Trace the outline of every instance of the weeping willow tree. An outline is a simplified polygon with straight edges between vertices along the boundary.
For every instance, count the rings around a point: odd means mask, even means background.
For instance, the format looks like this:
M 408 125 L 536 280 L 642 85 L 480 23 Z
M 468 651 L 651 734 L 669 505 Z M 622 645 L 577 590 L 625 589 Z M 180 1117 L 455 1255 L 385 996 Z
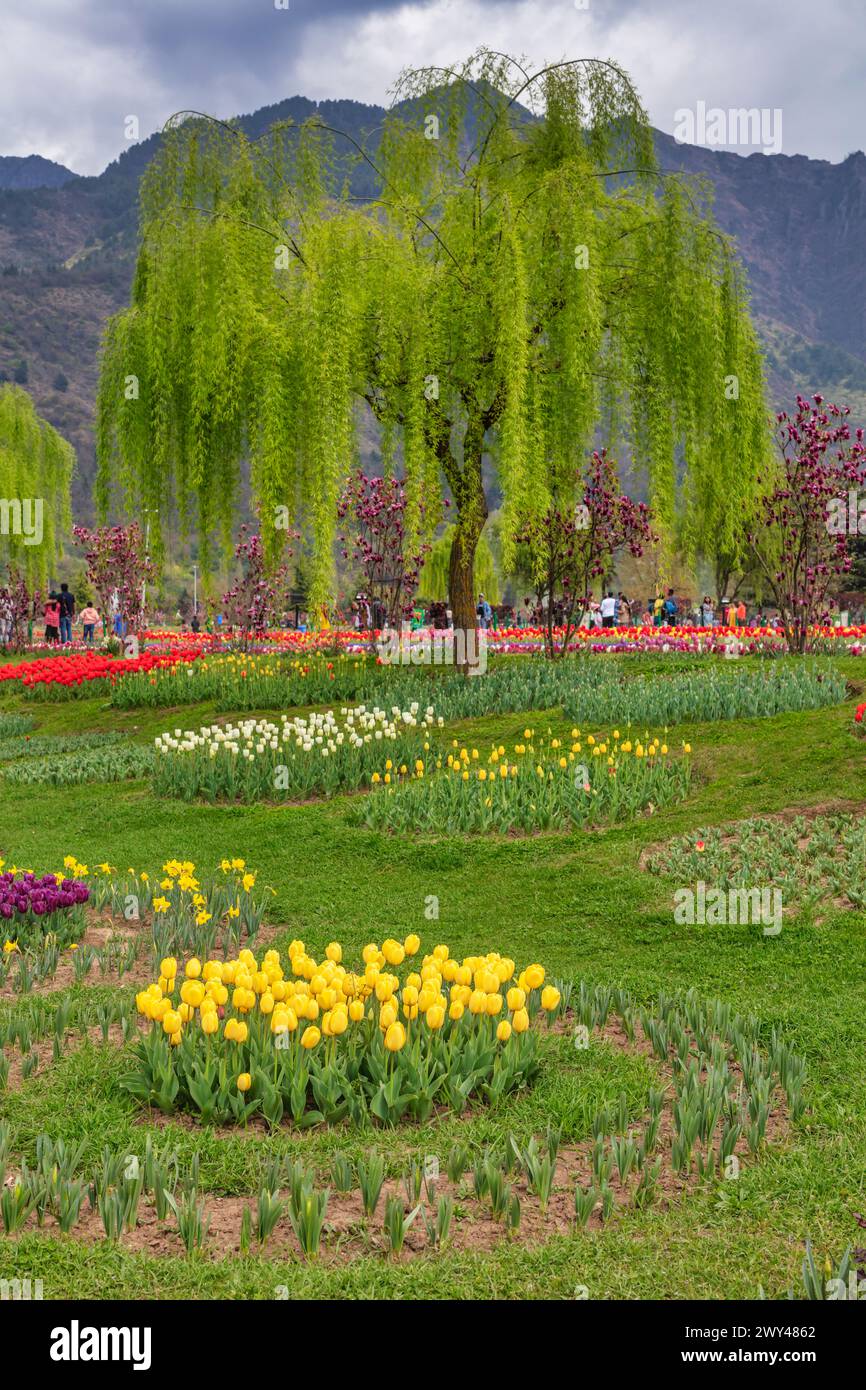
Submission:
M 276 554 L 288 510 L 312 536 L 311 605 L 327 599 L 333 586 L 333 538 L 339 485 L 352 464 L 363 410 L 376 416 L 386 470 L 401 463 L 409 502 L 407 540 L 437 520 L 437 500 L 446 485 L 455 506 L 448 588 L 456 627 L 475 627 L 473 565 L 488 511 L 482 464 L 495 471 L 501 495 L 503 564 L 509 566 L 519 525 L 573 485 L 577 461 L 594 435 L 628 447 L 647 477 L 657 526 L 672 544 L 678 511 L 685 545 L 696 545 L 707 498 L 720 497 L 724 527 L 756 467 L 764 411 L 760 366 L 735 259 L 694 193 L 657 171 L 647 117 L 626 74 L 613 63 L 581 59 L 529 73 L 511 59 L 483 50 L 458 69 L 425 68 L 404 73 L 384 125 L 366 150 L 315 119 L 298 129 L 272 129 L 265 141 L 251 142 L 239 128 L 187 114 L 171 123 L 141 186 L 142 245 L 130 305 L 108 326 L 98 402 L 99 505 L 107 508 L 112 477 L 143 506 L 174 497 L 184 522 L 196 521 L 200 538 L 231 532 L 237 505 L 240 463 L 247 456 L 267 549 Z M 375 173 L 379 196 L 359 201 L 346 178 L 346 150 Z M 713 479 L 722 456 L 730 471 L 718 489 Z
M 51 562 L 57 557 L 62 533 L 71 527 L 70 486 L 75 464 L 74 448 L 39 416 L 28 393 L 16 385 L 5 384 L 0 387 L 0 562 L 15 568 L 31 589 L 45 584 Z
M 418 580 L 418 592 L 422 597 L 435 601 L 444 601 L 449 598 L 450 562 L 456 527 L 451 525 L 433 542 L 427 555 Z M 472 584 L 473 594 L 484 593 L 489 602 L 496 605 L 500 600 L 500 584 L 493 553 L 483 533 L 479 539 L 475 552 Z

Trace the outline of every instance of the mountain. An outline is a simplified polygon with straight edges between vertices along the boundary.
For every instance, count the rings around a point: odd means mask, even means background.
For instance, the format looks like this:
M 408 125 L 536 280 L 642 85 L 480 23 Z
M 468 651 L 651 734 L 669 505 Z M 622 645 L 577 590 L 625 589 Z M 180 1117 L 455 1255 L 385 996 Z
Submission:
M 656 148 L 661 169 L 682 172 L 706 181 L 712 190 L 713 209 L 720 228 L 734 237 L 748 272 L 754 317 L 766 352 L 769 381 L 777 402 L 791 401 L 792 391 L 820 389 L 850 404 L 860 420 L 866 422 L 866 155 L 857 151 L 838 164 L 796 156 L 752 154 L 748 156 L 679 144 L 670 136 L 656 132 Z
M 64 166 L 38 155 L 27 156 L 0 156 L 0 189 L 16 190 L 59 187 L 75 178 L 75 174 Z
M 858 419 L 866 422 L 866 156 L 858 151 L 837 165 L 796 155 L 737 154 L 677 143 L 671 136 L 655 132 L 660 168 L 702 179 L 712 197 L 714 214 L 720 227 L 735 238 L 748 273 L 754 317 L 765 351 L 773 404 L 792 405 L 797 391 L 823 393 L 851 404 Z M 160 145 L 159 134 L 129 147 L 97 177 L 77 177 L 48 160 L 0 158 L 0 375 L 26 383 L 41 413 L 75 445 L 80 462 L 73 498 L 78 516 L 88 518 L 94 465 L 93 414 L 101 333 L 106 318 L 127 303 L 136 254 L 138 179 Z M 278 121 L 301 122 L 313 114 L 360 142 L 381 124 L 385 109 L 347 100 L 318 103 L 296 96 L 238 118 L 245 131 L 256 137 Z M 367 165 L 346 161 L 346 173 L 357 196 L 370 196 L 373 176 Z M 35 161 L 27 186 L 3 184 Z M 36 185 L 32 179 L 48 179 L 50 170 L 56 186 Z

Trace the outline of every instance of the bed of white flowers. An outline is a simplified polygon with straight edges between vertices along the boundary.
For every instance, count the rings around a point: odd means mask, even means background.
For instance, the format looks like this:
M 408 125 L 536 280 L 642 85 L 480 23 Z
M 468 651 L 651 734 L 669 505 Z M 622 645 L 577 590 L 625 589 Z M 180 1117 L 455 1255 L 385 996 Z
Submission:
M 398 772 L 423 768 L 428 760 L 431 730 L 444 724 L 431 705 L 423 711 L 415 701 L 407 709 L 358 706 L 301 717 L 281 716 L 279 724 L 260 718 L 162 734 L 155 739 L 156 759 L 153 787 L 158 794 L 188 799 L 227 800 L 244 802 L 294 800 L 321 794 L 328 795 L 367 787 L 387 760 Z

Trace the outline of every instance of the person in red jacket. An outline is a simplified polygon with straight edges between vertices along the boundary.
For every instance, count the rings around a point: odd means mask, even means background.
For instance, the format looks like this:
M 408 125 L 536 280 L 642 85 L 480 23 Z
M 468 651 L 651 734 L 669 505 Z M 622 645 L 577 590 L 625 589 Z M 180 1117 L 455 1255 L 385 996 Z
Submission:
M 59 641 L 60 603 L 54 596 L 50 596 L 44 605 L 45 637 L 46 642 L 55 643 Z

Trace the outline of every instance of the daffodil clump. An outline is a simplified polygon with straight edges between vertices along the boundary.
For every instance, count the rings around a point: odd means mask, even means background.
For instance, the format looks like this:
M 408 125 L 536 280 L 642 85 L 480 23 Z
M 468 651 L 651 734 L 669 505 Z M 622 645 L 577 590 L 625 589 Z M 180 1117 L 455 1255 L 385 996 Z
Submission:
M 522 740 L 511 745 L 497 744 L 484 751 L 453 742 L 451 750 L 427 768 L 400 777 L 380 775 L 377 794 L 368 798 L 358 815 L 369 827 L 396 831 L 423 830 L 443 833 L 524 832 L 575 827 L 625 820 L 683 798 L 690 788 L 690 744 L 682 743 L 679 755 L 673 757 L 665 736 L 623 736 L 617 728 L 609 736 L 584 735 L 576 726 L 568 739 L 526 728 Z
M 415 701 L 407 709 L 358 706 L 293 718 L 283 715 L 279 725 L 263 719 L 161 735 L 155 742 L 157 759 L 154 782 L 156 793 L 189 799 L 198 798 L 249 802 L 260 800 L 281 801 L 368 787 L 377 768 L 387 758 L 398 765 L 414 765 L 429 745 L 428 731 L 441 724 L 430 705 L 423 711 Z
M 124 875 L 108 862 L 95 866 L 91 890 L 94 906 L 128 920 L 150 915 L 157 958 L 167 951 L 212 952 L 219 940 L 224 950 L 237 949 L 242 941 L 254 939 L 261 925 L 269 895 L 274 889 L 260 889 L 257 873 L 240 857 L 221 859 L 218 874 L 202 877 L 192 860 L 169 859 L 158 874 L 128 868 Z
M 438 1104 L 460 1112 L 472 1098 L 490 1102 L 532 1081 L 539 1068 L 537 1014 L 556 1015 L 562 1000 L 538 963 L 518 971 L 513 960 L 496 953 L 457 960 L 443 944 L 416 963 L 421 941 L 412 935 L 364 947 L 360 969 L 346 968 L 340 943 L 330 943 L 321 962 L 310 955 L 302 941 L 292 941 L 285 963 L 274 949 L 258 960 L 248 948 L 229 961 L 190 959 L 182 969 L 175 957 L 162 959 L 160 978 L 136 996 L 138 1011 L 152 1023 L 149 1033 L 136 1045 L 137 1069 L 123 1083 L 134 1096 L 167 1112 L 180 1108 L 196 1111 L 204 1121 L 242 1122 L 258 1111 L 274 1126 L 287 1115 L 298 1126 L 373 1118 L 386 1125 L 404 1118 L 426 1121 Z

